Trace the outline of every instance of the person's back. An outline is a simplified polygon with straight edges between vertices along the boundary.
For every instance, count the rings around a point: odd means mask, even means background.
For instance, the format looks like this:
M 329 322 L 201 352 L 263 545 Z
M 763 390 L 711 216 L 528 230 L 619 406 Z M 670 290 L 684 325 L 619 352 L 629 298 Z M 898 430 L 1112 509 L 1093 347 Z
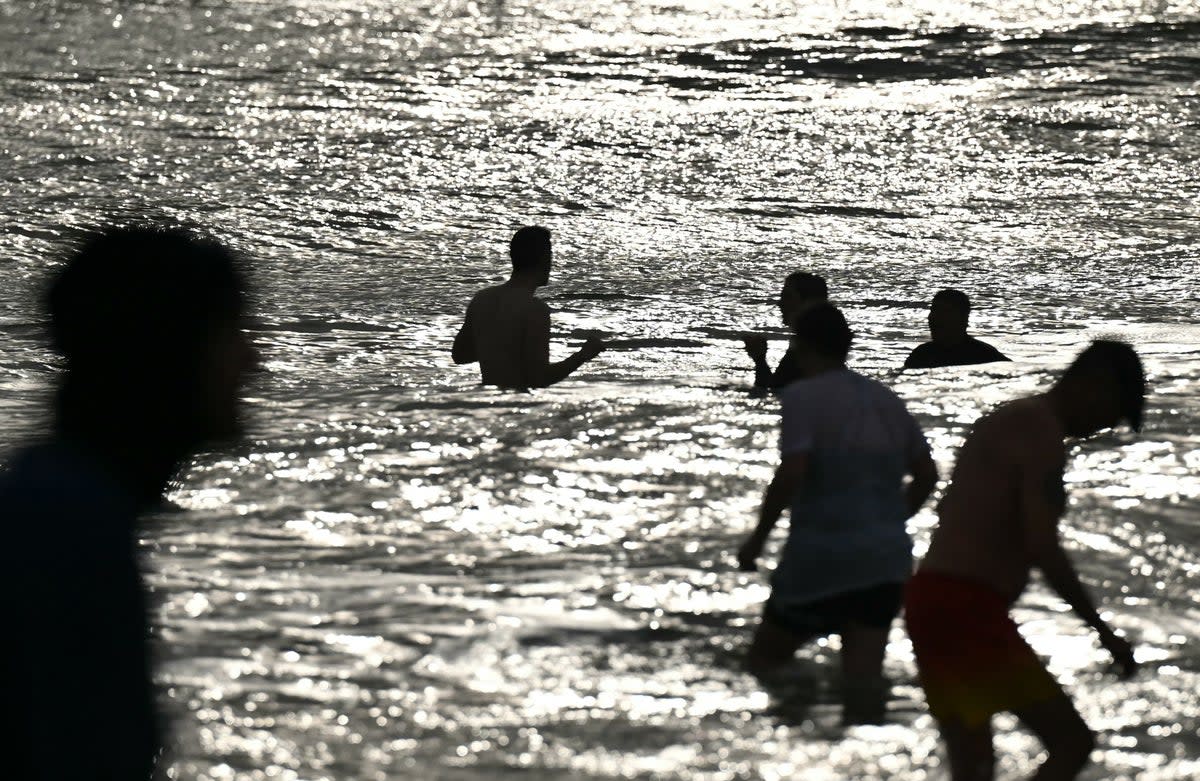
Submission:
M 1009 359 L 995 347 L 972 336 L 966 336 L 963 340 L 951 344 L 947 344 L 931 341 L 924 343 L 913 349 L 904 364 L 903 369 L 927 369 L 1008 361 Z
M 550 308 L 535 296 L 536 289 L 548 283 L 552 256 L 549 231 L 539 226 L 527 226 L 517 231 L 510 243 L 510 256 L 513 266 L 512 278 L 501 285 L 490 287 L 476 294 L 468 305 L 463 324 L 454 340 L 451 354 L 456 364 L 479 362 L 482 383 L 508 389 L 527 389 L 544 387 L 559 382 L 602 351 L 603 343 L 597 338 L 590 338 L 581 349 L 565 360 L 553 363 L 549 361 Z
M 1047 405 L 1041 399 L 1020 399 L 1001 406 L 976 422 L 959 452 L 951 481 L 938 508 L 939 522 L 933 534 L 922 566 L 937 571 L 982 580 L 1013 601 L 1023 589 L 1031 566 L 1021 535 L 1022 512 L 1019 487 L 1025 467 L 1023 463 L 1034 453 L 1061 464 L 1066 456 L 1061 429 Z
M 879 583 L 904 581 L 911 568 L 911 541 L 904 526 L 909 514 L 902 484 L 911 462 L 926 450 L 925 439 L 897 395 L 882 384 L 844 368 L 792 383 L 783 393 L 785 420 L 782 437 L 785 447 L 808 447 L 807 477 L 791 504 L 793 522 L 775 582 L 787 586 L 787 593 L 812 598 Z M 806 418 L 802 431 L 795 423 L 794 415 Z
M 526 289 L 503 284 L 485 289 L 476 294 L 470 303 L 468 319 L 478 358 L 483 384 L 507 388 L 523 388 L 538 387 L 539 379 L 531 376 L 524 355 L 530 336 L 529 332 L 539 319 L 549 317 L 549 307 Z
M 3 680 L 5 707 L 12 715 L 6 728 L 5 769 L 12 778 L 145 779 L 151 772 L 160 742 L 149 678 L 150 669 L 146 646 L 148 630 L 137 565 L 135 526 L 137 503 L 106 471 L 94 455 L 60 443 L 30 447 L 16 454 L 0 477 L 0 527 L 6 540 L 0 555 L 0 579 L 7 635 L 18 642 L 5 642 Z

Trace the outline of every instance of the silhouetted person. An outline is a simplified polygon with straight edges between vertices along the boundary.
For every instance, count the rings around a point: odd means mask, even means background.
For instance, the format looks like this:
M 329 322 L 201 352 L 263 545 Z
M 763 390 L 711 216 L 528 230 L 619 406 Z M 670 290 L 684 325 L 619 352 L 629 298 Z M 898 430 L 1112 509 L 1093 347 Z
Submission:
M 839 309 L 825 302 L 803 311 L 794 322 L 793 352 L 802 377 L 782 393 L 781 461 L 765 494 L 757 526 L 736 555 L 742 570 L 753 571 L 771 530 L 786 508 L 791 510 L 788 538 L 771 580 L 772 590 L 750 649 L 748 663 L 751 670 L 761 674 L 789 661 L 800 644 L 830 634 L 841 634 L 844 719 L 847 723 L 881 721 L 887 689 L 881 670 L 889 628 L 900 608 L 903 587 L 911 571 L 911 544 L 905 522 L 919 509 L 936 483 L 937 474 L 926 439 L 900 398 L 881 384 L 848 370 L 844 364 L 853 337 Z
M 158 502 L 169 479 L 196 449 L 238 433 L 238 394 L 255 356 L 240 327 L 244 304 L 243 280 L 228 249 L 177 230 L 115 228 L 93 235 L 76 248 L 52 280 L 45 297 L 53 347 L 64 359 L 49 439 L 14 453 L 0 479 L 0 524 L 4 539 L 0 561 L 0 593 L 3 597 L 3 705 L 7 715 L 1 759 L 4 777 L 26 781 L 71 780 L 139 781 L 148 778 L 162 741 L 152 693 L 145 592 L 138 566 L 136 525 L 139 513 Z
M 928 318 L 931 340 L 913 349 L 904 364 L 904 369 L 924 369 L 960 365 L 978 364 L 1010 360 L 994 347 L 967 334 L 970 309 L 969 297 L 957 289 L 943 289 L 936 294 L 932 300 Z
M 603 342 L 597 337 L 589 338 L 577 352 L 562 361 L 552 363 L 549 359 L 550 308 L 535 295 L 536 288 L 548 284 L 552 260 L 550 232 L 542 226 L 526 226 L 516 232 L 510 241 L 510 256 L 513 269 L 510 279 L 502 284 L 484 289 L 475 295 L 467 308 L 465 320 L 454 341 L 452 355 L 454 362 L 460 364 L 479 362 L 483 383 L 509 389 L 524 389 L 545 387 L 561 381 L 586 362 L 597 356 L 604 348 Z
M 800 372 L 791 346 L 785 353 L 776 369 L 772 371 L 767 361 L 767 340 L 761 335 L 749 335 L 742 338 L 744 347 L 754 363 L 755 369 L 754 389 L 760 393 L 775 390 L 779 390 L 799 378 Z M 793 319 L 808 306 L 827 301 L 828 294 L 826 281 L 821 276 L 807 272 L 796 272 L 789 275 L 786 279 L 778 302 L 783 323 L 790 329 Z
M 1120 342 L 1096 341 L 1081 354 L 1047 393 L 1007 403 L 978 420 L 962 447 L 926 555 L 906 594 L 906 620 L 928 705 L 946 742 L 953 781 L 978 781 L 993 778 L 991 715 L 1009 710 L 1043 742 L 1049 756 L 1034 777 L 1043 781 L 1074 779 L 1088 759 L 1095 740 L 1068 697 L 1021 636 L 1008 611 L 1026 587 L 1032 569 L 1039 569 L 1048 585 L 1093 629 L 1126 677 L 1137 667 L 1131 648 L 1100 617 L 1061 545 L 1058 523 L 1067 505 L 1063 479 L 1067 456 L 1064 439 L 1090 435 L 1126 420 L 1137 431 L 1142 421 L 1145 383 L 1141 362 L 1131 347 Z

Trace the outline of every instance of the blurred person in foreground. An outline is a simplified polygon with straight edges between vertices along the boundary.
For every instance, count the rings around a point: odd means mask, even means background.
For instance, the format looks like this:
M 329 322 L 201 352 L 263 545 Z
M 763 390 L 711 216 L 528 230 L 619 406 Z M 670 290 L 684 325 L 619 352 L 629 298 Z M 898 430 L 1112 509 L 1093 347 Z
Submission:
M 56 271 L 44 297 L 53 349 L 63 358 L 48 438 L 12 454 L 0 478 L 0 527 L 5 537 L 0 574 L 6 639 L 2 642 L 4 703 L 9 715 L 1 761 L 5 777 L 26 781 L 71 780 L 140 781 L 153 775 L 165 732 L 155 707 L 151 673 L 146 593 L 138 567 L 138 516 L 159 503 L 169 481 L 195 451 L 239 434 L 239 393 L 256 357 L 241 328 L 246 299 L 243 277 L 230 250 L 180 229 L 108 228 L 83 240 Z
M 589 338 L 577 352 L 562 361 L 551 362 L 549 356 L 550 332 L 550 308 L 534 294 L 537 288 L 548 284 L 553 260 L 550 230 L 540 226 L 525 226 L 516 231 L 510 242 L 509 252 L 512 268 L 510 280 L 478 292 L 468 305 L 463 324 L 453 341 L 452 358 L 456 364 L 480 363 L 482 384 L 521 390 L 546 387 L 561 381 L 604 350 L 604 342 L 596 337 Z
M 798 379 L 801 375 L 794 350 L 790 346 L 782 357 L 776 369 L 772 370 L 767 360 L 767 340 L 762 335 L 752 334 L 743 337 L 743 346 L 754 364 L 755 372 L 753 391 L 754 395 L 764 395 L 771 391 L 778 391 Z M 828 301 L 827 280 L 816 274 L 801 271 L 792 273 L 786 277 L 778 302 L 781 318 L 786 327 L 791 328 L 792 322 L 799 313 L 812 306 Z
M 905 523 L 922 506 L 936 483 L 937 473 L 925 436 L 898 396 L 881 384 L 849 370 L 845 363 L 853 336 L 840 310 L 825 302 L 802 311 L 794 321 L 792 348 L 802 377 L 782 392 L 781 461 L 764 497 L 757 526 L 736 554 L 740 568 L 753 572 L 769 534 L 785 509 L 791 510 L 788 537 L 771 580 L 772 589 L 748 655 L 748 667 L 760 675 L 789 662 L 799 645 L 830 634 L 840 634 L 844 723 L 875 723 L 883 720 L 888 689 L 881 670 L 890 626 L 900 610 L 904 585 L 912 569 L 912 546 Z
M 990 781 L 995 773 L 991 715 L 1008 710 L 1040 739 L 1049 755 L 1032 778 L 1044 781 L 1075 779 L 1087 761 L 1095 739 L 1069 698 L 1023 638 L 1008 611 L 1023 592 L 1034 568 L 1083 621 L 1094 629 L 1123 677 L 1131 676 L 1137 667 L 1131 647 L 1101 618 L 1060 543 L 1059 522 L 1067 506 L 1063 480 L 1067 459 L 1066 439 L 1086 437 L 1124 422 L 1140 430 L 1146 384 L 1140 360 L 1130 345 L 1098 340 L 1082 352 L 1048 392 L 1008 403 L 977 421 L 962 447 L 926 555 L 906 592 L 906 621 L 926 699 L 946 744 L 953 781 Z
M 928 316 L 928 323 L 931 339 L 913 349 L 904 363 L 903 369 L 924 369 L 963 365 L 971 365 L 1010 360 L 995 347 L 970 335 L 968 329 L 971 304 L 967 294 L 957 289 L 948 288 L 939 291 L 932 299 Z

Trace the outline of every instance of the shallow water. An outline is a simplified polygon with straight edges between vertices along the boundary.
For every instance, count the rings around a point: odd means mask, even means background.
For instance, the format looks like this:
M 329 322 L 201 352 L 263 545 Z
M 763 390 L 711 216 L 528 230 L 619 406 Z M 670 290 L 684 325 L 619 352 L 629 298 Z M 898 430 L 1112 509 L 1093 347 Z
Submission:
M 1155 387 L 1144 435 L 1112 434 L 1074 449 L 1065 537 L 1088 584 L 1138 645 L 1146 671 L 1125 684 L 1105 675 L 1105 655 L 1059 600 L 1038 584 L 1017 609 L 1030 640 L 1070 688 L 1101 743 L 1085 779 L 1184 779 L 1200 774 L 1200 488 L 1197 161 L 1200 157 L 1200 12 L 1192 2 L 615 2 L 83 2 L 0 2 L 0 333 L 0 440 L 11 445 L 36 431 L 53 362 L 40 345 L 32 294 L 60 243 L 96 221 L 152 212 L 200 222 L 252 256 L 267 374 L 253 392 L 251 439 L 235 451 L 201 457 L 173 498 L 184 510 L 152 518 L 144 538 L 162 633 L 161 677 L 177 740 L 178 779 L 591 778 L 935 779 L 945 777 L 902 631 L 894 630 L 887 668 L 896 682 L 888 725 L 842 732 L 828 685 L 837 643 L 806 649 L 792 672 L 811 706 L 764 691 L 737 664 L 766 589 L 763 577 L 735 572 L 731 560 L 774 463 L 776 405 L 744 394 L 750 375 L 735 334 L 753 328 L 783 339 L 771 300 L 784 273 L 799 267 L 822 272 L 859 333 L 852 366 L 893 383 L 926 428 L 944 475 L 967 426 L 983 409 L 1045 385 L 1091 337 L 1116 334 L 1141 349 Z M 546 296 L 554 308 L 558 355 L 592 331 L 625 340 L 562 386 L 523 396 L 486 391 L 449 359 L 449 344 L 471 291 L 505 274 L 504 245 L 514 226 L 535 220 L 554 230 L 558 265 Z M 947 284 L 972 294 L 975 330 L 1017 360 L 1012 364 L 898 376 L 894 368 L 924 335 L 924 302 Z M 1021 778 L 1038 758 L 1030 736 L 1001 735 L 1001 778 Z M 927 508 L 911 524 L 920 550 L 934 518 Z

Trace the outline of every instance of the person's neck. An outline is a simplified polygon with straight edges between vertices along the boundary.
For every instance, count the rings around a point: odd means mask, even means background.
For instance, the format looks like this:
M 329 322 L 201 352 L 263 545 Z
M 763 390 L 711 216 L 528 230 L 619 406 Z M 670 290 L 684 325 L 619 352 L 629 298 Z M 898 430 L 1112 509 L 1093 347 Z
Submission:
M 1042 395 L 1046 402 L 1060 430 L 1065 434 L 1070 428 L 1070 411 L 1072 406 L 1068 395 L 1064 390 L 1061 384 L 1057 384 Z
M 954 347 L 965 343 L 969 338 L 968 332 L 964 330 L 959 332 L 953 332 L 949 334 L 931 334 L 931 341 L 939 346 Z
M 807 376 L 809 378 L 815 378 L 828 373 L 833 372 L 843 371 L 848 368 L 844 362 L 829 361 L 815 364 L 811 366 Z
M 138 448 L 115 446 L 95 437 L 70 435 L 59 433 L 56 439 L 96 462 L 105 473 L 126 492 L 139 508 L 152 505 L 158 501 L 185 459 L 157 452 L 154 448 L 145 444 Z
M 538 278 L 531 274 L 513 274 L 506 284 L 509 287 L 526 291 L 532 294 L 541 284 Z

